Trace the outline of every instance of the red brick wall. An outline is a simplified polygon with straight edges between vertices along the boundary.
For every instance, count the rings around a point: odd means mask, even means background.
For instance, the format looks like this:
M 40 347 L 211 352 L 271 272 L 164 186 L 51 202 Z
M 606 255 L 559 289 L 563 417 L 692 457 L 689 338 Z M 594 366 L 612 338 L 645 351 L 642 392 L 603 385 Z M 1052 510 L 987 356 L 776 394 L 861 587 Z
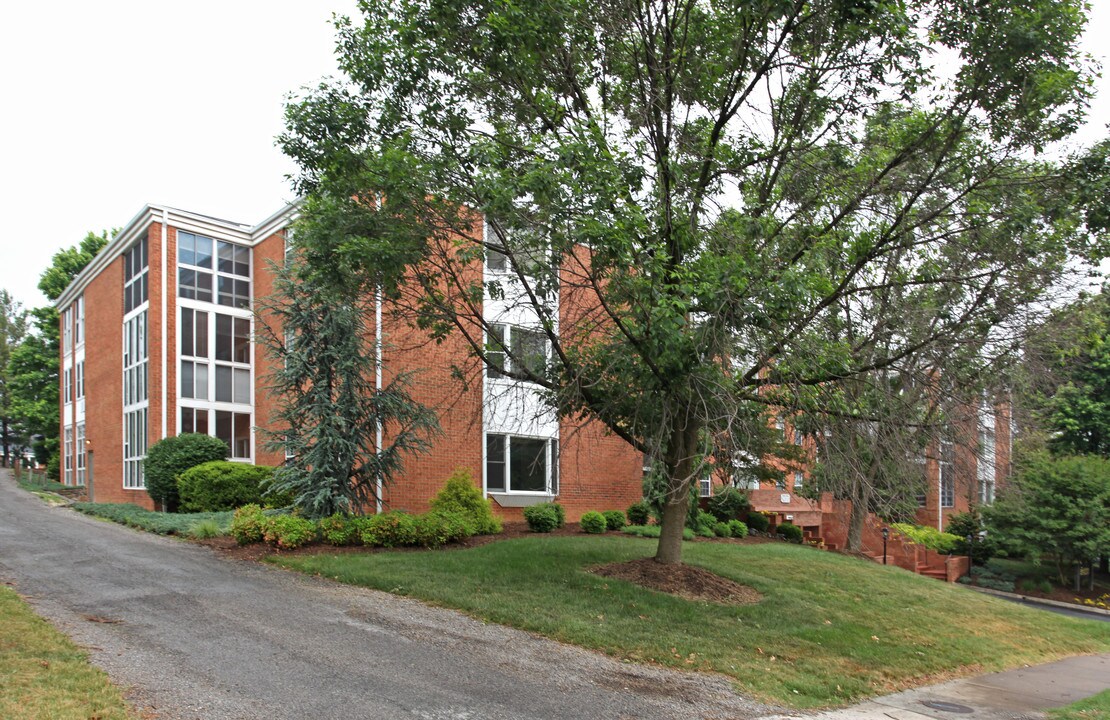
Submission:
M 260 324 L 272 322 L 266 314 L 261 322 L 257 317 L 254 322 L 256 341 L 254 347 L 254 422 L 257 429 L 274 427 L 272 419 L 277 407 L 273 397 L 266 389 L 274 366 L 263 343 L 256 340 L 268 331 Z M 271 296 L 274 291 L 274 277 L 271 267 L 284 261 L 285 240 L 283 231 L 263 239 L 252 250 L 252 289 L 256 311 L 259 307 L 260 301 Z M 269 451 L 265 449 L 268 437 L 265 433 L 255 430 L 255 464 L 276 466 L 284 462 L 284 451 Z M 276 330 L 280 338 L 280 330 Z

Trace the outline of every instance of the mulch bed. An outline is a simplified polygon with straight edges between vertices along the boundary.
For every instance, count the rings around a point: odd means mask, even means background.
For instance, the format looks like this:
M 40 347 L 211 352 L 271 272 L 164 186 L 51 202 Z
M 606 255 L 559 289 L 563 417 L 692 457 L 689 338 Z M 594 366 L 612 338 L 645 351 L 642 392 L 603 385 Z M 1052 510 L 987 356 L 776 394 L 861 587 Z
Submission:
M 728 605 L 743 605 L 759 603 L 763 596 L 751 587 L 740 584 L 699 567 L 685 564 L 662 564 L 649 557 L 631 561 L 595 567 L 590 571 L 599 576 L 624 580 L 646 588 L 674 595 L 689 600 Z

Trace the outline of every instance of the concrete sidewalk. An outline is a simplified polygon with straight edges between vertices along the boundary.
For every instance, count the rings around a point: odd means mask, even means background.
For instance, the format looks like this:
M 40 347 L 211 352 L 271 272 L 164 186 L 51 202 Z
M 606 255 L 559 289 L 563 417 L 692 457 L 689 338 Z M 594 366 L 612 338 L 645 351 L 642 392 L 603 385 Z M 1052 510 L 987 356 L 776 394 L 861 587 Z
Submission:
M 854 707 L 810 716 L 830 720 L 936 720 L 945 719 L 988 720 L 1033 720 L 1045 717 L 1043 710 L 1067 705 L 1110 688 L 1110 654 L 1068 658 L 1058 662 L 947 682 L 878 698 Z M 807 715 L 779 715 L 766 720 L 783 720 Z

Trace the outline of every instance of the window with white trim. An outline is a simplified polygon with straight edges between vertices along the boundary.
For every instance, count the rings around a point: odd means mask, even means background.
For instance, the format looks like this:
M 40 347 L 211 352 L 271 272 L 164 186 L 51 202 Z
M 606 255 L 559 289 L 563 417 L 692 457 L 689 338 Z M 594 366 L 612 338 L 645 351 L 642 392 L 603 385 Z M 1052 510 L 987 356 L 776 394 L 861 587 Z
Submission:
M 249 308 L 251 303 L 251 286 L 250 275 L 251 251 L 249 247 L 234 244 L 179 230 L 177 234 L 178 258 L 178 297 L 243 309 Z
M 63 355 L 71 355 L 73 351 L 73 328 L 74 312 L 72 305 L 63 312 L 61 321 L 62 327 L 62 339 Z
M 996 433 L 994 409 L 989 402 L 984 401 L 981 406 L 980 415 L 977 461 L 978 497 L 980 505 L 987 505 L 993 503 L 995 497 L 996 465 Z
M 778 442 L 783 443 L 785 442 L 785 422 L 783 418 L 777 417 L 774 425 Z
M 144 310 L 127 319 L 124 324 L 123 340 L 124 408 L 145 403 L 148 399 L 148 357 L 147 334 L 147 314 Z
M 78 401 L 85 397 L 85 372 L 84 374 L 85 364 L 83 360 L 75 365 L 75 397 Z
M 558 440 L 553 438 L 539 438 L 502 434 L 487 433 L 486 438 L 486 487 L 489 492 L 558 494 Z
M 143 238 L 123 254 L 125 283 L 124 288 L 124 314 L 126 315 L 137 309 L 148 301 L 148 275 L 147 238 Z
M 491 325 L 487 340 L 487 378 L 502 378 L 508 375 L 528 373 L 541 377 L 545 374 L 549 350 L 549 344 L 546 335 L 542 330 L 499 323 Z M 505 348 L 509 350 L 512 356 L 505 352 Z
M 145 237 L 123 254 L 125 272 L 123 342 L 123 485 L 125 489 L 145 489 L 143 465 L 148 443 L 149 372 L 148 361 L 148 288 L 147 241 Z
M 251 455 L 251 413 L 243 413 L 215 410 L 215 437 L 224 441 L 228 445 L 231 459 L 249 459 Z
M 940 444 L 939 472 L 940 496 L 941 508 L 954 508 L 955 488 L 954 465 L 954 446 L 951 440 L 942 440 Z
M 712 497 L 712 479 L 710 474 L 707 472 L 699 478 L 699 497 Z
M 73 368 L 71 367 L 65 367 L 63 371 L 63 404 L 71 404 L 73 400 Z
M 124 413 L 124 471 L 123 486 L 127 489 L 145 489 L 145 481 L 143 463 L 146 454 L 148 439 L 148 407 L 144 407 Z
M 83 486 L 86 484 L 86 461 L 85 444 L 86 440 L 85 423 L 77 423 L 76 430 L 76 439 L 75 443 L 76 459 L 76 485 Z
M 85 313 L 84 300 L 83 295 L 78 297 L 75 303 L 74 336 L 74 346 L 77 347 L 84 343 L 84 335 Z
M 800 471 L 795 471 L 793 475 L 793 488 L 796 490 L 802 489 L 804 486 L 804 472 Z
M 66 485 L 72 485 L 74 472 L 74 455 L 73 450 L 74 430 L 72 426 L 68 426 L 64 428 L 63 439 L 63 483 Z

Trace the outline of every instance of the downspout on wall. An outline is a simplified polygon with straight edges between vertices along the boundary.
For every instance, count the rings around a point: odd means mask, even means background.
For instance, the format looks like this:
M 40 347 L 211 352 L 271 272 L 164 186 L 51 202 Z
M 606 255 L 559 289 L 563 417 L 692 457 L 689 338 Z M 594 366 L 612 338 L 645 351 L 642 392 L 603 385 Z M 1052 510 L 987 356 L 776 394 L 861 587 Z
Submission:
M 160 439 L 167 438 L 167 409 L 168 395 L 167 391 L 168 347 L 167 332 L 168 328 L 167 315 L 168 306 L 167 295 L 167 279 L 168 271 L 167 264 L 168 212 L 167 208 L 162 208 L 161 237 L 161 250 L 160 254 L 161 264 L 161 428 Z
M 379 285 L 375 292 L 375 357 L 376 363 L 375 382 L 377 392 L 381 393 L 383 378 L 383 359 L 382 354 L 383 342 L 382 319 L 382 294 L 381 289 Z M 383 481 L 379 471 L 376 481 L 376 512 L 380 514 L 383 510 L 382 494 L 383 490 Z M 382 451 L 383 435 L 382 422 L 378 420 L 376 430 L 376 452 L 380 455 Z

